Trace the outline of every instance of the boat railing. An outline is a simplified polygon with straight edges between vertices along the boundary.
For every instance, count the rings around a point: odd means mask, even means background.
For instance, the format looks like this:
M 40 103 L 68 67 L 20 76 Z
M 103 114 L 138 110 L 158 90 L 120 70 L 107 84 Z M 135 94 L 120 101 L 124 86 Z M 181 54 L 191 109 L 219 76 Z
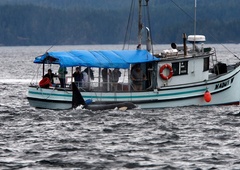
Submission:
M 152 54 L 156 57 L 162 58 L 164 58 L 162 59 L 167 58 L 167 59 L 172 58 L 185 57 L 184 50 L 185 49 L 181 46 L 177 47 L 177 49 L 166 49 L 159 53 Z M 187 51 L 187 55 L 188 53 L 191 57 L 193 54 L 198 55 L 206 55 L 215 53 L 215 49 L 211 47 L 204 47 L 202 44 L 201 47 L 199 47 L 196 45 L 195 44 L 195 48 L 188 48 Z
M 84 86 L 82 83 L 76 82 L 76 84 L 80 91 L 88 91 L 105 92 L 117 92 L 115 91 L 119 92 L 124 91 L 122 92 L 130 91 L 131 87 L 131 84 L 127 83 L 110 82 L 92 82 L 84 83 Z

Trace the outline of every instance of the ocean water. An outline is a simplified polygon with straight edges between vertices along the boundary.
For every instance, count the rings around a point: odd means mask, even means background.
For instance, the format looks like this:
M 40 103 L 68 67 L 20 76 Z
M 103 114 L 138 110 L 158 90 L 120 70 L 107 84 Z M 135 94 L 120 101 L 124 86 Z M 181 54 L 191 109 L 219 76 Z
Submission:
M 225 170 L 235 170 L 240 169 L 240 106 L 184 107 L 142 110 L 138 109 L 123 111 L 111 110 L 94 112 L 86 110 L 65 110 L 57 111 L 45 109 L 37 109 L 29 106 L 26 96 L 27 89 L 29 84 L 32 80 L 38 67 L 32 63 L 35 57 L 44 53 L 50 47 L 46 46 L 30 46 L 26 47 L 0 47 L 0 60 L 1 64 L 0 87 L 0 169 L 10 170 L 15 169 L 27 170 L 32 169 L 89 169 L 94 170 L 105 169 L 118 170 L 125 169 L 148 170 L 181 170 L 202 170 L 214 169 Z M 228 51 L 240 56 L 240 44 L 212 44 L 216 47 L 218 58 L 224 62 L 232 63 L 238 60 Z M 50 50 L 93 49 L 121 49 L 122 46 L 117 45 L 91 46 L 55 46 Z M 170 45 L 159 45 L 154 48 L 160 50 L 170 48 Z

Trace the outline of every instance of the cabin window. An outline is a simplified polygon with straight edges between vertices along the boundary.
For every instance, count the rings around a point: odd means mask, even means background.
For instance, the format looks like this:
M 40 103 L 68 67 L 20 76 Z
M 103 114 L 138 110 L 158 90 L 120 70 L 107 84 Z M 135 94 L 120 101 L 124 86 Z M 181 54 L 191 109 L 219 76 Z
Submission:
M 184 61 L 180 62 L 172 63 L 173 73 L 174 76 L 179 75 L 189 74 L 188 73 L 188 62 L 187 61 Z
M 204 59 L 203 71 L 208 71 L 209 69 L 209 57 L 205 58 Z

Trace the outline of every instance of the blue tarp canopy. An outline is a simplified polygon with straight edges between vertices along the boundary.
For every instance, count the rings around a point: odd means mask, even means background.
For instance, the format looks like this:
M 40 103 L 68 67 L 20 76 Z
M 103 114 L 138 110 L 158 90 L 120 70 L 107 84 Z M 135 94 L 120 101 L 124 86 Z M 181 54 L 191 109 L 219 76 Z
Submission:
M 158 61 L 159 59 L 150 54 L 148 51 L 144 50 L 102 50 L 98 51 L 76 50 L 72 50 L 74 51 L 60 52 L 48 52 L 42 55 L 35 58 L 34 63 L 57 64 L 58 64 L 62 67 L 66 67 L 83 66 L 88 67 L 109 68 L 129 68 L 130 64 L 143 63 L 155 61 Z

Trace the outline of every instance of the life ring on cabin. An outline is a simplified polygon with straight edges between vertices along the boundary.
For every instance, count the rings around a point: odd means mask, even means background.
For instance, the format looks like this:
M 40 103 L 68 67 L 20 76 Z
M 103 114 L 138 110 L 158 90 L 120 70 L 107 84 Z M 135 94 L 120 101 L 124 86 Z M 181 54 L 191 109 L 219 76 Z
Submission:
M 51 82 L 49 78 L 47 77 L 45 77 L 39 82 L 39 86 L 42 87 L 47 87 L 51 86 Z
M 160 77 L 165 80 L 169 80 L 173 75 L 173 71 L 172 67 L 168 64 L 164 64 L 164 65 L 160 67 L 159 72 Z M 163 74 L 163 70 L 165 69 L 168 69 L 169 71 L 169 75 L 167 75 L 167 76 Z

